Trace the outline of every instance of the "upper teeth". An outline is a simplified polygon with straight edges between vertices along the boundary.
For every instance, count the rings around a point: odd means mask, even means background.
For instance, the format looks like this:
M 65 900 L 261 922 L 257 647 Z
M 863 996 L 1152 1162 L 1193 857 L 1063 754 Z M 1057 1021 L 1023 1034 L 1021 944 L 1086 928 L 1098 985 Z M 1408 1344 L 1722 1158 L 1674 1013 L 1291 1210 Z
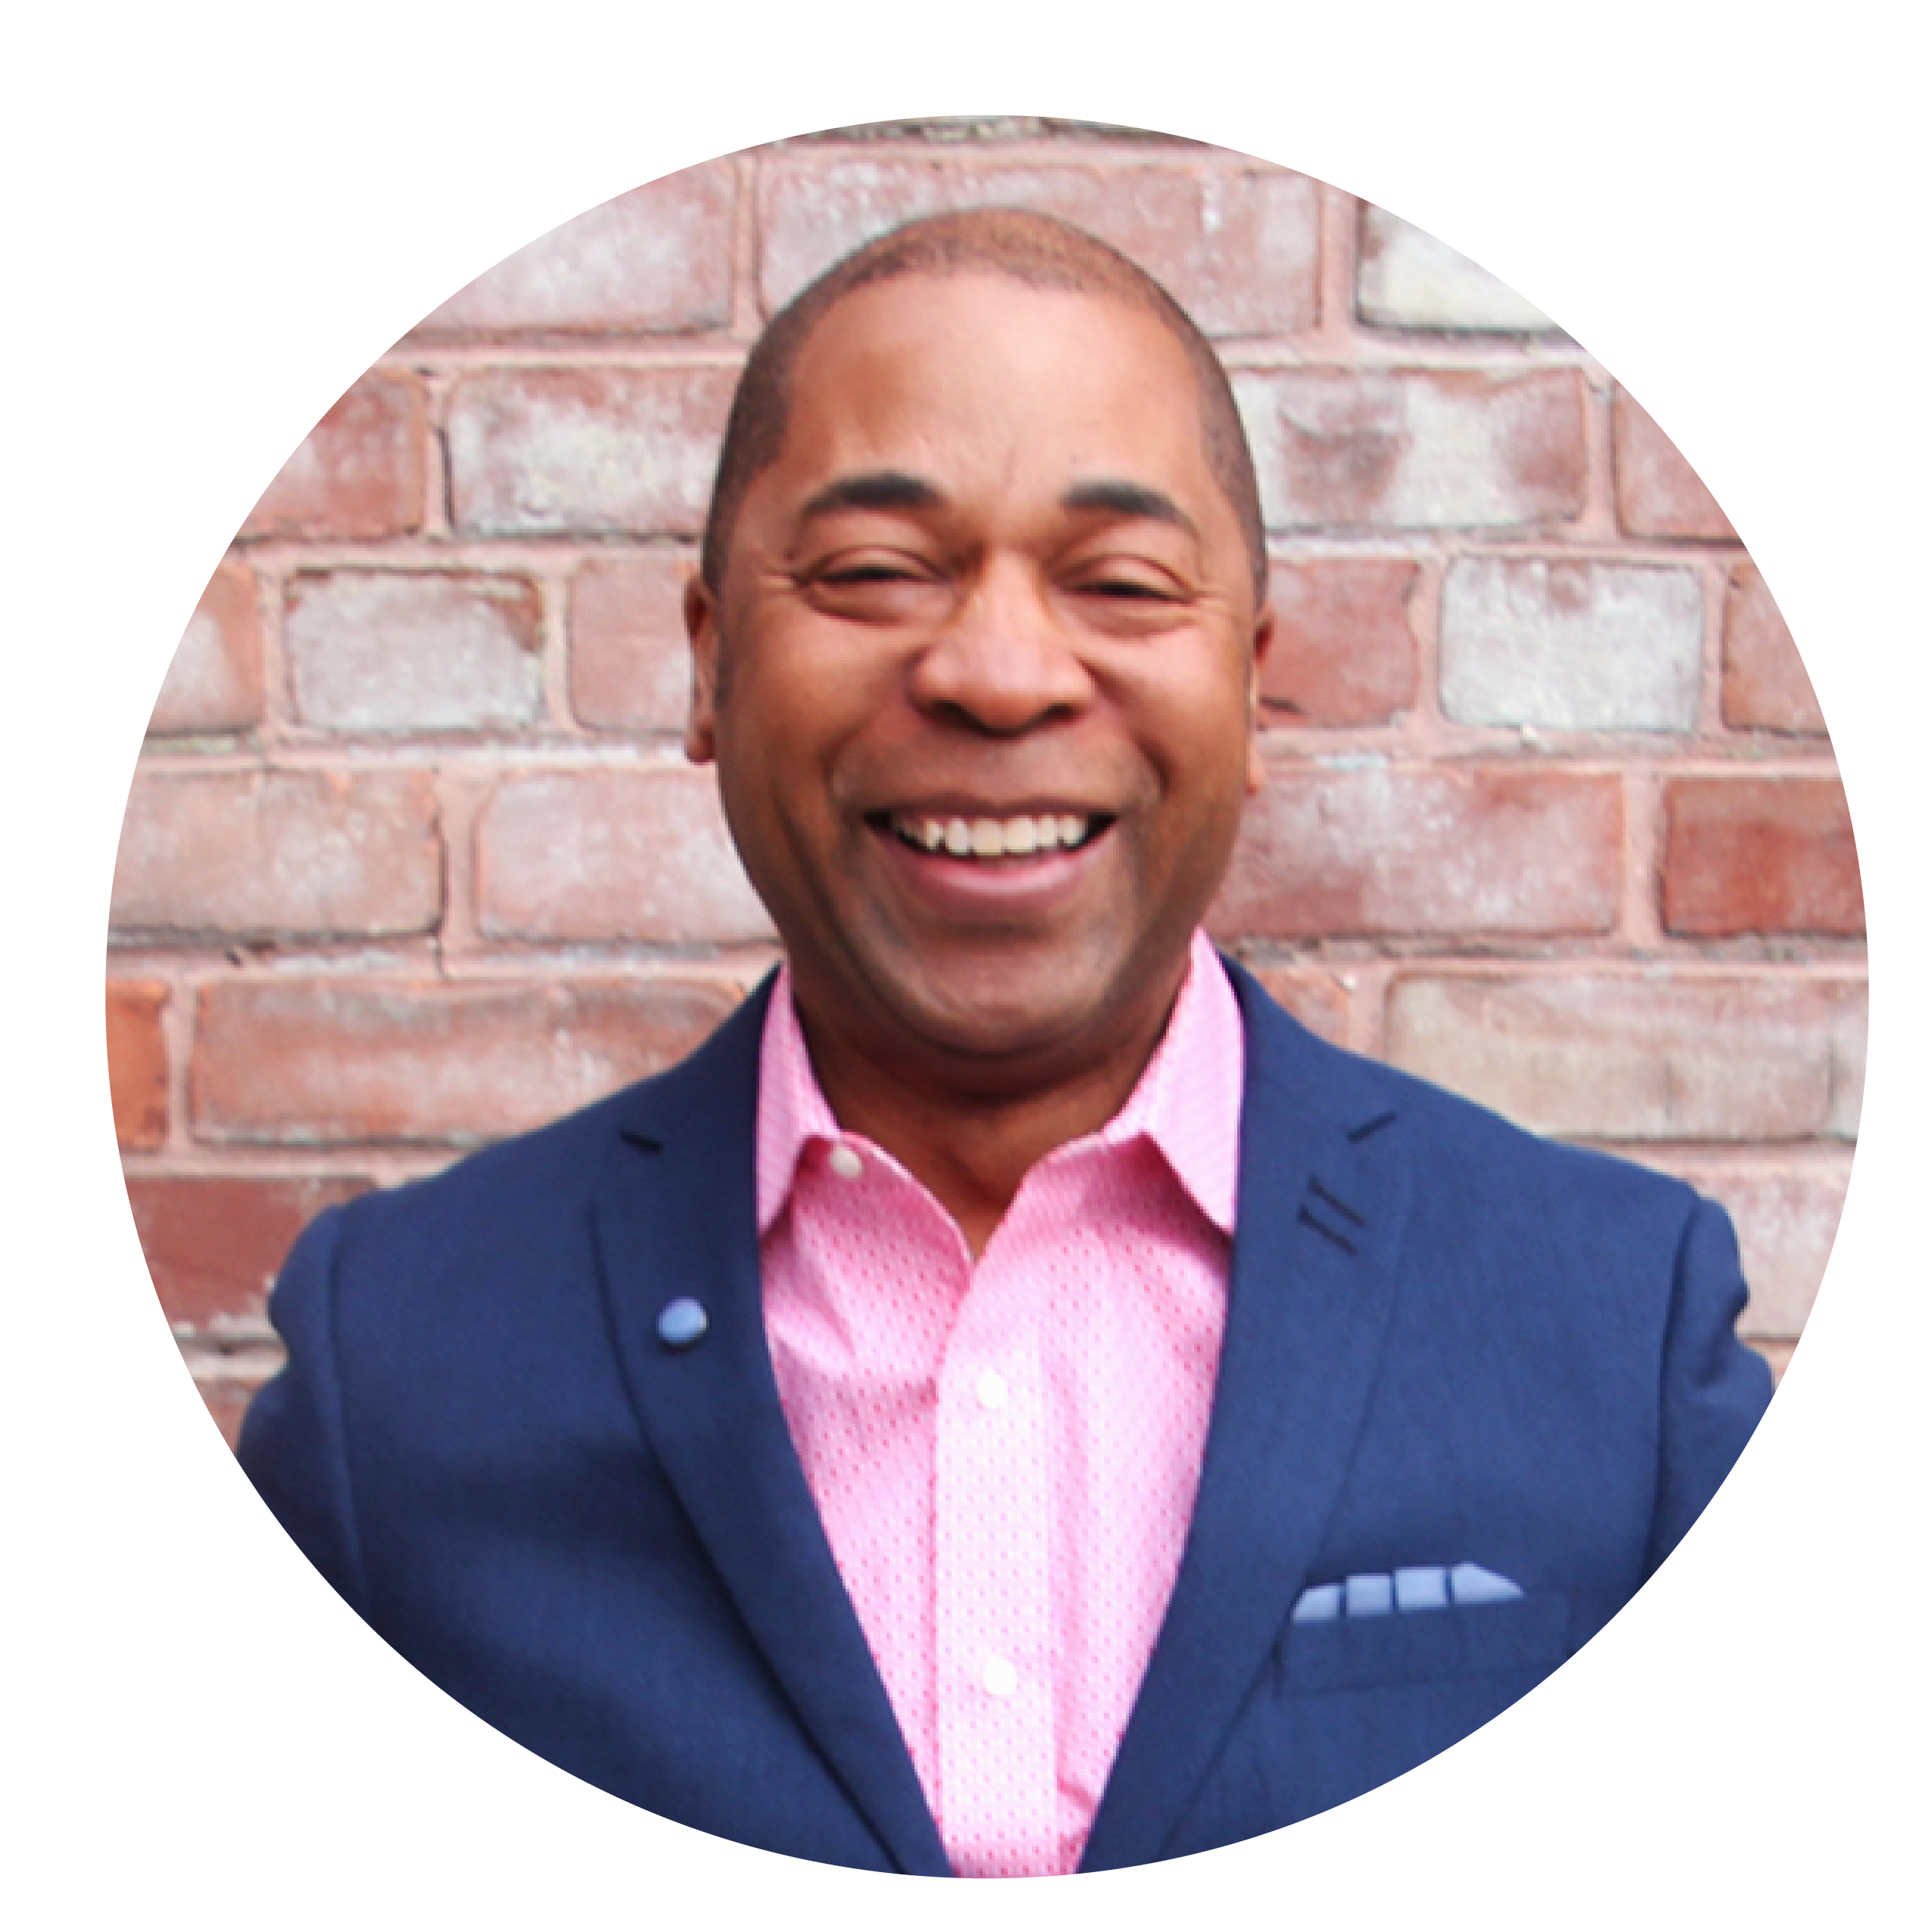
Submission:
M 894 814 L 891 821 L 895 833 L 931 852 L 943 849 L 952 855 L 984 857 L 1026 855 L 1077 846 L 1089 835 L 1092 821 L 1084 815 L 1068 814 L 1018 817 L 1010 819 L 949 818 Z

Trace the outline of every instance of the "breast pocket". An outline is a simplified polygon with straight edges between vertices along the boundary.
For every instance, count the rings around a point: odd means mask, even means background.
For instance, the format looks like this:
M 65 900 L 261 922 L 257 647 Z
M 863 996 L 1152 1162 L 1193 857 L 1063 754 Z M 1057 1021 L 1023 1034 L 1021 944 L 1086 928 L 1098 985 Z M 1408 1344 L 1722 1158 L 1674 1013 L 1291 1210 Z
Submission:
M 1288 1624 L 1277 1647 L 1277 1691 L 1286 1695 L 1408 1685 L 1499 1675 L 1534 1681 L 1568 1655 L 1571 1604 L 1565 1593 L 1545 1590 L 1500 1602 Z
M 1571 1603 L 1562 1592 L 1540 1592 L 1503 1602 L 1286 1625 L 1272 1658 L 1167 1855 L 1209 1849 L 1291 1824 L 1352 1799 L 1418 1765 L 1487 1724 L 1555 1669 L 1570 1652 Z

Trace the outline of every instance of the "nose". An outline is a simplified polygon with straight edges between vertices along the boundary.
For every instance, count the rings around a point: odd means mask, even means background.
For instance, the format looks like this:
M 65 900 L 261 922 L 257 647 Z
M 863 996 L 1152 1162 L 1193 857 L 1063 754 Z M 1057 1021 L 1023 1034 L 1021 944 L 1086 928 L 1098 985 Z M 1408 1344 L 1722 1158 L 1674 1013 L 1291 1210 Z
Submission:
M 1078 715 L 1093 701 L 1093 680 L 1065 627 L 1057 620 L 1043 586 L 1018 561 L 981 574 L 918 655 L 911 670 L 911 696 L 914 704 L 929 714 L 989 736 L 1012 736 Z

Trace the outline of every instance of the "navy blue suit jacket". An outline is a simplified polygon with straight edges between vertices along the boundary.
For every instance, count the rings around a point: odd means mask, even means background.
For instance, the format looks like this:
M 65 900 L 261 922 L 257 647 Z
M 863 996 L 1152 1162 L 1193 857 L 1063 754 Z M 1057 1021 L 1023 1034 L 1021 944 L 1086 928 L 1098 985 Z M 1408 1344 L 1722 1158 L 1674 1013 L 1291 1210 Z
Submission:
M 1196 1507 L 1172 1601 L 1096 1821 L 1083 1868 L 1105 1869 L 1199 1851 L 1286 1825 L 1393 1777 L 1482 1724 L 1549 1673 L 1616 1612 L 1682 1536 L 1727 1474 L 1769 1398 L 1768 1372 L 1732 1333 L 1745 1294 L 1728 1221 L 1687 1187 L 1618 1161 L 1539 1141 L 1466 1102 L 1320 1043 L 1233 968 L 1248 1028 L 1240 1200 L 1223 1355 Z M 682 1065 L 546 1129 L 478 1154 L 438 1177 L 327 1211 L 301 1238 L 274 1296 L 290 1361 L 249 1415 L 242 1461 L 280 1520 L 336 1588 L 405 1658 L 493 1726 L 596 1787 L 723 1837 L 836 1865 L 943 1875 L 946 1858 L 794 1453 L 777 1399 L 761 1319 L 752 1164 L 762 993 Z M 1520 1599 L 1322 1624 L 1288 1621 L 1303 1588 L 1352 1574 L 1470 1561 L 1516 1580 Z M 681 1296 L 705 1305 L 710 1330 L 681 1352 L 659 1340 L 659 1311 Z

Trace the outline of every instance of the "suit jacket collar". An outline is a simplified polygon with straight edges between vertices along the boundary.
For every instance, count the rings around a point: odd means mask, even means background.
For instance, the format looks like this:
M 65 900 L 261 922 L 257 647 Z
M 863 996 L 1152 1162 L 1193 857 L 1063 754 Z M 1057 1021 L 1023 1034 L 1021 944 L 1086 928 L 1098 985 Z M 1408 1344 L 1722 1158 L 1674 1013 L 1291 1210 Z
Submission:
M 767 1662 L 848 1795 L 902 1871 L 946 1876 L 951 1869 L 886 1693 L 836 1565 L 780 1405 L 764 1329 L 752 1165 L 758 1046 L 770 980 L 694 1057 L 630 1093 L 606 1168 L 595 1186 L 593 1212 L 612 1339 L 642 1429 Z M 667 1349 L 656 1327 L 665 1304 L 688 1296 L 705 1307 L 709 1328 L 695 1346 Z
M 1161 1858 L 1273 1649 L 1314 1558 L 1349 1467 L 1394 1303 L 1395 1261 L 1408 1214 L 1408 1186 L 1392 1089 L 1375 1069 L 1315 1039 L 1279 1008 L 1249 974 L 1230 964 L 1246 1024 L 1247 1062 L 1242 1130 L 1241 1187 L 1221 1359 L 1194 1515 L 1168 1611 L 1095 1821 L 1080 1869 L 1104 1870 Z
M 1344 1481 L 1386 1330 L 1408 1194 L 1391 1089 L 1371 1067 L 1317 1042 L 1231 964 L 1247 1033 L 1240 1199 L 1222 1358 L 1197 1501 L 1172 1600 L 1089 1840 L 1083 1871 L 1143 1862 L 1161 1857 L 1278 1636 Z M 850 1796 L 902 1871 L 941 1875 L 950 1869 L 908 1753 L 824 1532 L 780 1406 L 763 1326 L 753 1171 L 758 1054 L 770 981 L 690 1060 L 628 1094 L 594 1208 L 612 1335 L 642 1427 L 766 1658 Z M 703 1303 L 711 1327 L 697 1346 L 674 1352 L 658 1338 L 658 1313 L 680 1295 Z

